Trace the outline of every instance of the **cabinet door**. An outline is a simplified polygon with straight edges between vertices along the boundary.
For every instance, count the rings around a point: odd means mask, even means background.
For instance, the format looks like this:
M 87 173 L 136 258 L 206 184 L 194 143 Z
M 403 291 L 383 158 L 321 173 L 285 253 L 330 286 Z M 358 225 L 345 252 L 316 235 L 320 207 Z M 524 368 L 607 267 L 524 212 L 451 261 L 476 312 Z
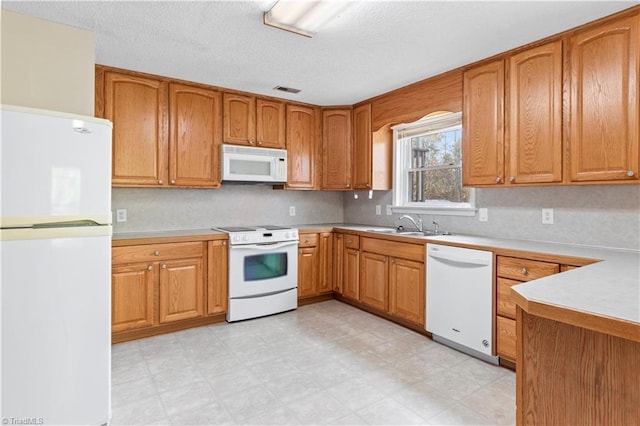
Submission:
M 343 275 L 342 292 L 343 296 L 356 300 L 359 300 L 359 250 L 349 248 L 345 248 L 344 251 Z
M 228 302 L 228 248 L 227 241 L 215 240 L 217 241 L 209 241 L 208 246 L 208 260 L 207 264 L 208 272 L 207 277 L 208 281 L 207 286 L 207 314 L 213 314 L 226 313 Z
M 528 50 L 512 56 L 509 60 L 509 84 L 507 93 L 508 103 L 508 131 L 507 146 L 509 161 L 509 183 L 531 183 L 560 182 L 562 178 L 562 41 L 558 41 Z
M 638 81 L 640 70 L 640 16 L 636 15 L 607 24 L 594 27 L 578 34 L 571 39 L 570 52 L 571 106 L 569 118 L 570 174 L 571 181 L 638 180 L 639 145 L 639 106 Z
M 257 146 L 262 147 L 276 148 L 285 149 L 285 104 L 281 102 L 262 99 L 257 99 L 256 104 L 256 138 Z
M 317 247 L 306 247 L 298 249 L 298 297 L 312 296 L 316 294 L 318 285 L 318 251 Z
M 330 232 L 320 233 L 319 252 L 318 251 L 319 259 L 319 269 L 318 294 L 322 294 L 331 293 L 333 288 L 333 264 L 332 260 L 333 250 L 333 234 Z
M 167 85 L 163 81 L 109 71 L 104 72 L 104 118 L 113 122 L 112 169 L 112 186 L 157 186 L 166 184 L 167 173 Z
M 396 258 L 391 258 L 389 268 L 389 313 L 422 326 L 425 324 L 425 274 L 424 263 Z
M 497 321 L 496 325 L 497 329 L 497 355 L 499 356 L 515 362 L 516 358 L 516 342 L 517 338 L 516 327 L 516 321 L 499 316 L 496 316 Z
M 504 179 L 504 122 L 503 118 L 504 102 L 504 62 L 500 60 L 470 69 L 464 73 L 463 82 L 463 130 L 462 135 L 463 171 L 463 185 L 469 185 L 503 184 Z
M 371 115 L 371 104 L 365 104 L 354 109 L 353 114 L 353 185 L 354 189 L 372 189 L 372 138 Z
M 256 138 L 255 101 L 254 97 L 237 94 L 227 93 L 223 93 L 223 142 L 228 144 L 243 145 L 255 145 Z
M 163 262 L 160 267 L 159 292 L 159 299 L 160 323 L 164 323 L 198 317 L 204 315 L 203 290 L 204 286 L 203 263 L 202 258 L 182 259 Z
M 340 233 L 333 234 L 333 245 L 334 249 L 333 254 L 333 291 L 339 294 L 343 294 L 344 282 L 344 238 L 344 234 Z
M 220 166 L 221 124 L 222 109 L 220 92 L 187 85 L 171 83 L 169 87 L 169 102 L 170 106 L 169 123 L 170 134 L 169 141 L 169 156 L 170 162 L 169 173 L 170 185 L 208 187 L 218 187 L 220 183 Z
M 121 265 L 113 266 L 112 271 L 112 333 L 153 326 L 154 322 L 154 284 L 156 280 L 156 271 L 158 264 L 148 263 L 139 263 L 141 264 Z
M 318 176 L 319 170 L 318 163 L 320 159 L 319 152 L 320 143 L 318 136 L 319 110 L 316 108 L 293 105 L 287 105 L 286 132 L 286 142 L 288 157 L 288 170 L 287 187 L 291 188 L 308 189 L 316 189 L 320 186 Z
M 367 252 L 363 252 L 361 257 L 360 272 L 360 301 L 365 304 L 383 311 L 387 312 L 388 290 L 388 272 L 389 268 L 388 257 L 381 255 Z
M 323 163 L 322 168 L 322 189 L 335 190 L 346 190 L 352 188 L 351 181 L 351 161 L 352 151 L 351 128 L 351 109 L 339 109 L 337 110 L 324 110 L 322 113 L 322 121 L 323 125 L 322 140 L 323 152 L 322 159 Z

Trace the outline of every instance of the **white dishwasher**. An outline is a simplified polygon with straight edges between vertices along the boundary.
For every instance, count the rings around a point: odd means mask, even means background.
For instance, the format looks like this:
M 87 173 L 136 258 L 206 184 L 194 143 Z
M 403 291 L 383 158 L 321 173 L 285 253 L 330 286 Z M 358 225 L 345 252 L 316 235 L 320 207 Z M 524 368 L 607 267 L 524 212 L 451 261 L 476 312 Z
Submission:
M 427 280 L 426 289 L 426 330 L 432 333 L 434 340 L 493 364 L 498 364 L 498 357 L 492 355 L 493 347 L 493 252 L 433 244 L 427 244 L 426 257 Z

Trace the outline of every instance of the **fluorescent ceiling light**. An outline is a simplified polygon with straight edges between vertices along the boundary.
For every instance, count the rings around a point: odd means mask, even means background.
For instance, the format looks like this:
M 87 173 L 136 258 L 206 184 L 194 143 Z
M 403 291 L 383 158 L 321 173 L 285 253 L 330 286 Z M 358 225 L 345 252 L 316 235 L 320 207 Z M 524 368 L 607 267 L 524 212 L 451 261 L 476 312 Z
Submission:
M 350 5 L 351 1 L 335 0 L 319 0 L 314 1 L 304 0 L 278 0 L 269 11 L 264 12 L 263 19 L 264 24 L 306 36 L 311 37 L 325 24 L 338 15 Z

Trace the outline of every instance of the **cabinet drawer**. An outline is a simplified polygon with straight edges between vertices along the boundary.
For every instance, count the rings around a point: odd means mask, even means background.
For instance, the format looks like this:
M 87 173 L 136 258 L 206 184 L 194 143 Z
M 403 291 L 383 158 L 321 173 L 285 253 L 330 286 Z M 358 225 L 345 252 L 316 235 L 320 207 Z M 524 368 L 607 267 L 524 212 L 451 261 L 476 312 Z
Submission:
M 497 314 L 508 318 L 515 319 L 516 315 L 516 306 L 511 297 L 511 287 L 521 283 L 521 281 L 512 280 L 498 277 L 497 280 Z
M 497 318 L 497 355 L 515 362 L 516 357 L 516 321 L 499 316 Z
M 344 247 L 346 248 L 359 249 L 360 245 L 360 237 L 355 235 L 348 234 L 344 234 Z
M 318 245 L 319 237 L 317 233 L 312 233 L 314 234 L 300 234 L 299 237 L 299 246 L 300 248 L 307 247 L 314 247 Z
M 509 278 L 521 281 L 528 281 L 559 273 L 559 265 L 555 263 L 544 262 L 510 257 L 498 256 L 497 259 L 497 275 L 500 277 Z
M 362 238 L 362 250 L 365 251 L 381 254 L 392 257 L 402 258 L 425 263 L 425 244 L 414 244 L 371 238 Z
M 119 264 L 125 264 L 141 262 L 150 262 L 162 260 L 184 258 L 203 256 L 203 242 L 187 242 L 185 243 L 173 243 L 116 247 L 112 248 L 112 262 L 114 265 Z

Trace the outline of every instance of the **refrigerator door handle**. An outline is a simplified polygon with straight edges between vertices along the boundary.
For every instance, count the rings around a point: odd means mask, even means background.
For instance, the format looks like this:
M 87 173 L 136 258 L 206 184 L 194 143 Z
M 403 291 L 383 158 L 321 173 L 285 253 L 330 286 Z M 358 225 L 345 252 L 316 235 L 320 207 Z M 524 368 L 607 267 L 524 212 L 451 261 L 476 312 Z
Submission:
M 63 227 L 72 227 L 95 226 L 100 226 L 101 224 L 94 220 L 88 219 L 84 219 L 80 220 L 64 221 L 52 222 L 38 223 L 33 225 L 34 230 L 35 229 L 58 228 Z

